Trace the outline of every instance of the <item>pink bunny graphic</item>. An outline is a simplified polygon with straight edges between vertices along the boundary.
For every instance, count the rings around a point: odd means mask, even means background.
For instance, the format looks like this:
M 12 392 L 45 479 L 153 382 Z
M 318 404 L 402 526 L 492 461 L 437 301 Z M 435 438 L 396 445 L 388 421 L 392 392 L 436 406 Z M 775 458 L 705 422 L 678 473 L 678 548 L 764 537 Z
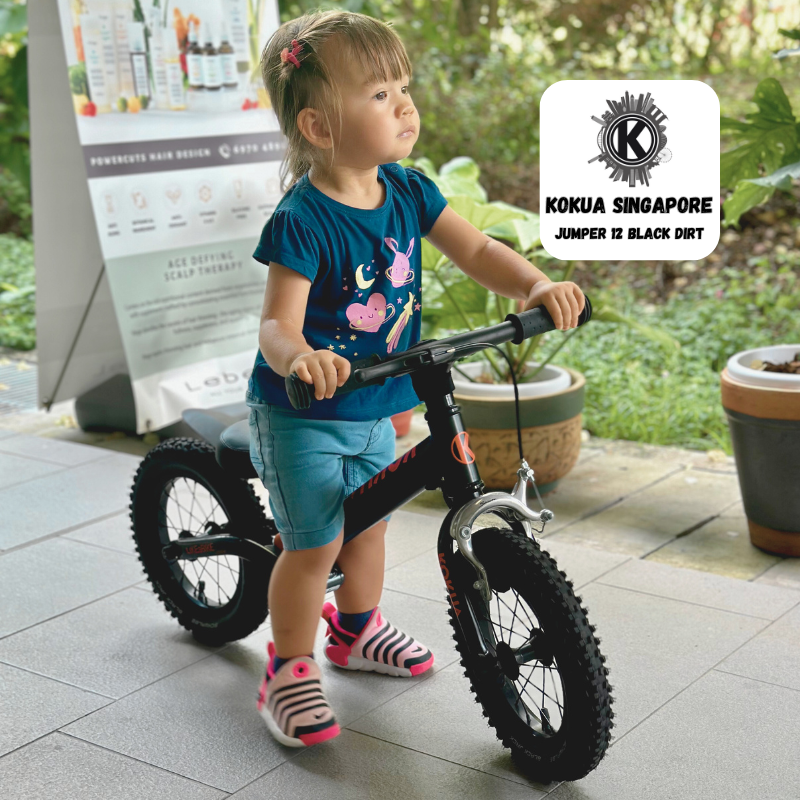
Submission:
M 415 239 L 411 238 L 408 248 L 405 254 L 398 251 L 398 242 L 392 238 L 387 237 L 383 240 L 391 249 L 395 254 L 395 258 L 391 266 L 386 270 L 386 274 L 390 277 L 393 286 L 396 288 L 412 282 L 414 278 L 414 273 L 409 264 L 409 258 L 414 249 Z

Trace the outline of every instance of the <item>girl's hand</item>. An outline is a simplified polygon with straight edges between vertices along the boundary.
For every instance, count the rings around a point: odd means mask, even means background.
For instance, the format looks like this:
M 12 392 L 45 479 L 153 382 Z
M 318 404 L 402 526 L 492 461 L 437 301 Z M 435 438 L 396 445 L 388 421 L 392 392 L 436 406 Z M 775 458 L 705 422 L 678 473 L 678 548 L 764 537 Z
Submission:
M 302 354 L 294 359 L 290 367 L 290 373 L 295 372 L 303 381 L 314 385 L 316 400 L 332 397 L 336 389 L 345 383 L 349 376 L 351 369 L 350 362 L 343 357 L 325 349 Z
M 541 280 L 533 284 L 524 306 L 523 311 L 542 305 L 546 308 L 558 329 L 566 330 L 577 326 L 579 316 L 585 307 L 585 299 L 581 290 L 575 283 L 570 281 L 556 282 Z

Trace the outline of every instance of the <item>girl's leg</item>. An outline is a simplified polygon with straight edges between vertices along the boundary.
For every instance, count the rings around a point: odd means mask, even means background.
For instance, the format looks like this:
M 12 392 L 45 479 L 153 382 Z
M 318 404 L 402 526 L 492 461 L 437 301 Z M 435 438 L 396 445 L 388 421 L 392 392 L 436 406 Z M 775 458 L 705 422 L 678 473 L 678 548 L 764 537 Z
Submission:
M 340 552 L 344 536 L 343 529 L 335 540 L 324 546 L 305 550 L 283 551 L 275 564 L 269 584 L 268 601 L 272 624 L 273 637 L 277 657 L 284 659 L 311 654 L 324 600 L 329 573 Z
M 370 528 L 362 532 L 342 546 L 336 560 L 345 577 L 343 584 L 335 592 L 337 609 L 342 613 L 349 614 L 362 613 L 373 609 L 380 601 L 384 579 L 385 561 L 385 534 L 388 522 L 382 520 Z M 343 530 L 340 535 L 343 539 Z

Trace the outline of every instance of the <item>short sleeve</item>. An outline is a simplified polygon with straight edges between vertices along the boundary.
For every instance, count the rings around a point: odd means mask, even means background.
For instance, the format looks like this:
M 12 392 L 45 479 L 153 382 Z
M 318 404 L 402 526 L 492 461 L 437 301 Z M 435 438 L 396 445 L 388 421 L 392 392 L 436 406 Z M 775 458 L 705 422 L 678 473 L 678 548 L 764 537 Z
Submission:
M 320 262 L 320 251 L 319 244 L 313 232 L 296 214 L 290 211 L 277 210 L 267 222 L 262 231 L 260 239 L 253 256 L 257 261 L 267 264 L 271 261 L 278 263 L 299 272 L 313 281 L 317 274 Z
M 441 213 L 447 204 L 447 201 L 434 182 L 419 170 L 405 167 L 410 188 L 418 206 L 421 237 L 427 236 Z

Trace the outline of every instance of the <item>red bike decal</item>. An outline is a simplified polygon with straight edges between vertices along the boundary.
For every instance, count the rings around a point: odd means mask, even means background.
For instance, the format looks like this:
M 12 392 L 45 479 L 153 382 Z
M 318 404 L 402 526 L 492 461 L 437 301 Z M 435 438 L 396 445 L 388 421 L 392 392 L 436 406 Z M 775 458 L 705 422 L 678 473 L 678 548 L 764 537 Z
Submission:
M 451 451 L 455 460 L 462 464 L 470 464 L 475 461 L 475 457 L 468 445 L 469 441 L 469 435 L 466 431 L 462 431 L 455 436 L 451 443 Z
M 416 454 L 416 445 L 407 452 L 379 473 L 372 477 L 367 484 L 361 486 L 360 490 L 360 494 L 363 494 L 365 490 L 373 487 L 377 482 L 385 477 L 387 470 L 391 472 L 396 471 L 401 463 L 406 463 L 410 458 L 414 458 Z
M 450 598 L 450 601 L 456 616 L 460 616 L 461 611 L 459 607 L 460 604 L 451 581 L 449 571 L 445 563 L 445 557 L 443 553 L 439 553 L 439 558 L 440 566 Z
M 214 544 L 202 544 L 193 546 L 187 548 L 185 552 L 188 554 L 193 555 L 209 552 L 214 550 Z

